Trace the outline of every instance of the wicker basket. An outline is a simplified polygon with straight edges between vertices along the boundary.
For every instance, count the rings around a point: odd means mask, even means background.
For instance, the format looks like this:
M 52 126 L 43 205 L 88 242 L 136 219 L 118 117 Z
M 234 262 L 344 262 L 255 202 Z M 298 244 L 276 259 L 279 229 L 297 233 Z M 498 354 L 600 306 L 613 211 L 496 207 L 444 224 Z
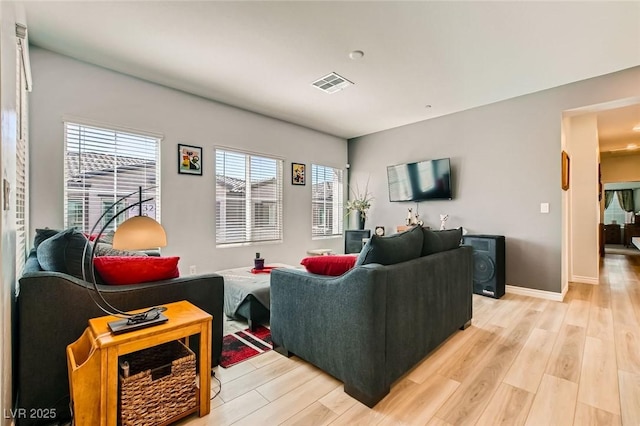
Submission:
M 120 367 L 126 361 L 129 365 L 129 376 L 124 378 L 122 367 L 120 371 L 120 383 L 119 416 L 121 426 L 149 426 L 162 424 L 195 411 L 197 406 L 196 365 L 194 353 L 187 347 L 179 341 L 174 341 L 136 352 L 120 357 Z

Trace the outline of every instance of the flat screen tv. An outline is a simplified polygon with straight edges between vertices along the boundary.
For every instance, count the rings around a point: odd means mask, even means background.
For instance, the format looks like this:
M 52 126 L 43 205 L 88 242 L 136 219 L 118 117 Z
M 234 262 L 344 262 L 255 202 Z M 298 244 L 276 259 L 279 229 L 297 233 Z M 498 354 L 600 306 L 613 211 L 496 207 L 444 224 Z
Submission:
M 387 169 L 389 193 L 389 197 L 390 201 L 415 201 L 441 199 L 452 199 L 451 181 L 450 158 L 442 158 L 444 159 L 428 160 L 412 163 L 388 166 Z

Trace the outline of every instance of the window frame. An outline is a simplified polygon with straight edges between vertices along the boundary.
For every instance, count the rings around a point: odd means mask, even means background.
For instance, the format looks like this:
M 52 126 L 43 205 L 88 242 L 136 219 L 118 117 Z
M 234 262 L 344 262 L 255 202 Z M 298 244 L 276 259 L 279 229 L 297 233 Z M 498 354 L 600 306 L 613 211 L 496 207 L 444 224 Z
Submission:
M 29 207 L 29 154 L 28 111 L 28 94 L 31 90 L 32 85 L 28 46 L 27 28 L 20 24 L 16 24 L 16 134 L 15 177 L 15 247 L 16 255 L 15 259 L 16 277 L 22 276 L 28 253 Z
M 311 199 L 311 235 L 312 239 L 342 238 L 344 233 L 345 221 L 344 194 L 345 187 L 344 182 L 344 170 L 336 167 L 311 163 L 311 186 L 312 190 Z M 326 185 L 323 189 L 324 196 L 319 200 L 315 198 L 318 191 L 318 173 L 322 171 L 324 178 L 329 173 L 336 173 L 339 177 L 332 179 L 331 183 L 337 183 L 336 187 L 331 189 L 334 193 L 331 198 L 331 203 L 328 202 L 327 191 Z M 326 230 L 329 225 L 326 224 L 328 220 L 335 222 L 330 225 L 331 233 L 316 234 L 314 229 L 322 227 Z M 316 223 L 316 213 L 323 217 L 322 224 Z M 319 201 L 323 204 L 321 210 L 318 210 L 317 205 Z M 331 213 L 331 218 L 327 219 L 328 213 Z M 329 182 L 326 179 L 322 182 Z
M 217 145 L 214 149 L 215 165 L 215 222 L 216 248 L 220 248 L 266 244 L 282 243 L 284 232 L 284 160 L 280 157 L 269 154 L 251 152 Z M 253 188 L 261 183 L 266 183 L 273 178 L 273 195 L 254 195 L 259 189 Z M 253 179 L 252 174 L 254 168 L 258 169 L 253 175 L 261 172 L 266 174 L 270 167 L 268 162 L 273 162 L 274 174 L 259 180 Z M 258 214 L 264 210 L 266 205 L 268 223 L 257 223 Z M 264 162 L 264 167 L 254 167 L 255 162 Z M 237 215 L 238 219 L 229 218 L 233 214 Z M 275 223 L 271 224 L 271 218 L 275 218 Z M 252 183 L 247 188 L 246 181 Z M 235 161 L 244 163 L 231 164 Z M 225 156 L 220 159 L 219 155 Z M 234 192 L 230 191 L 233 186 Z
M 145 192 L 144 197 L 153 199 L 150 203 L 154 204 L 154 219 L 161 223 L 161 143 L 164 135 L 120 126 L 86 120 L 75 117 L 63 117 L 64 137 L 64 182 L 63 219 L 65 228 L 69 228 L 70 202 L 82 203 L 84 218 L 81 232 L 90 233 L 103 211 L 108 196 L 113 204 L 118 198 L 133 193 L 141 186 Z M 104 153 L 105 158 L 115 163 L 111 168 L 90 170 L 81 174 L 79 166 L 89 153 L 97 154 L 88 150 L 93 147 L 99 151 L 107 151 L 115 149 L 115 153 L 111 152 Z M 139 175 L 135 165 L 119 164 L 116 158 L 126 158 L 147 161 L 142 165 L 144 172 Z M 72 176 L 69 167 L 70 152 L 78 157 L 78 176 Z M 121 149 L 125 153 L 133 147 L 143 153 L 140 158 L 125 155 L 117 150 Z M 96 135 L 107 134 L 113 139 L 104 138 L 104 144 L 96 141 Z M 122 221 L 138 211 L 135 208 L 124 214 Z M 128 178 L 119 178 L 118 175 L 134 169 Z M 102 219 L 93 232 L 98 232 L 104 224 Z M 112 181 L 111 185 L 99 180 L 101 177 Z M 153 149 L 140 149 L 141 146 L 153 146 Z M 125 200 L 126 204 L 131 204 L 134 200 Z M 83 129 L 89 136 L 81 135 Z M 75 150 L 70 150 L 71 143 Z M 153 173 L 146 173 L 149 168 Z M 136 141 L 142 141 L 141 145 Z M 120 148 L 115 145 L 121 144 Z

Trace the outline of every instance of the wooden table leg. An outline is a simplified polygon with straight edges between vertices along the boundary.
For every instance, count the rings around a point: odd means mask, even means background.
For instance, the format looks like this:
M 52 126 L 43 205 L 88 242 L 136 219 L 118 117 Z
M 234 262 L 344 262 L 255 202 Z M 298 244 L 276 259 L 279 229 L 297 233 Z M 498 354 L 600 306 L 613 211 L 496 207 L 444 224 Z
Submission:
M 107 426 L 117 426 L 118 400 L 118 352 L 117 347 L 109 347 L 107 350 L 107 395 L 106 399 L 107 405 L 106 410 Z
M 108 375 L 107 369 L 103 366 L 107 365 L 108 357 L 108 350 L 100 350 L 101 363 L 100 380 L 100 404 L 99 408 L 100 426 L 107 426 L 107 418 L 106 414 L 108 405 L 108 383 L 107 379 Z
M 205 321 L 202 325 L 200 333 L 200 348 L 199 361 L 200 369 L 199 373 L 200 377 L 200 399 L 199 416 L 201 417 L 209 414 L 210 410 L 211 380 L 211 321 Z

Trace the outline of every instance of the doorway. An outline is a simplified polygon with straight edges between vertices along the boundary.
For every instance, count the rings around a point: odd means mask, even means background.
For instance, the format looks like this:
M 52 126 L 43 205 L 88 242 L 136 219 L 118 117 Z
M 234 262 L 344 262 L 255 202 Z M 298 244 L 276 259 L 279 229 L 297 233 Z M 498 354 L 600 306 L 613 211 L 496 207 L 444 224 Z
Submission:
M 561 149 L 567 152 L 571 159 L 570 179 L 573 183 L 568 190 L 563 192 L 562 277 L 562 289 L 564 294 L 570 281 L 592 284 L 599 284 L 600 253 L 604 254 L 604 248 L 600 251 L 604 221 L 604 188 L 599 185 L 626 182 L 640 182 L 640 118 L 640 97 L 633 97 L 595 105 L 569 110 L 563 112 Z M 624 221 L 619 224 L 620 245 L 624 246 Z
M 636 245 L 640 246 L 640 181 L 631 181 L 629 182 L 620 182 L 608 183 L 604 185 L 604 203 L 603 220 L 604 230 L 603 234 L 604 242 L 604 254 L 640 255 L 640 250 Z

